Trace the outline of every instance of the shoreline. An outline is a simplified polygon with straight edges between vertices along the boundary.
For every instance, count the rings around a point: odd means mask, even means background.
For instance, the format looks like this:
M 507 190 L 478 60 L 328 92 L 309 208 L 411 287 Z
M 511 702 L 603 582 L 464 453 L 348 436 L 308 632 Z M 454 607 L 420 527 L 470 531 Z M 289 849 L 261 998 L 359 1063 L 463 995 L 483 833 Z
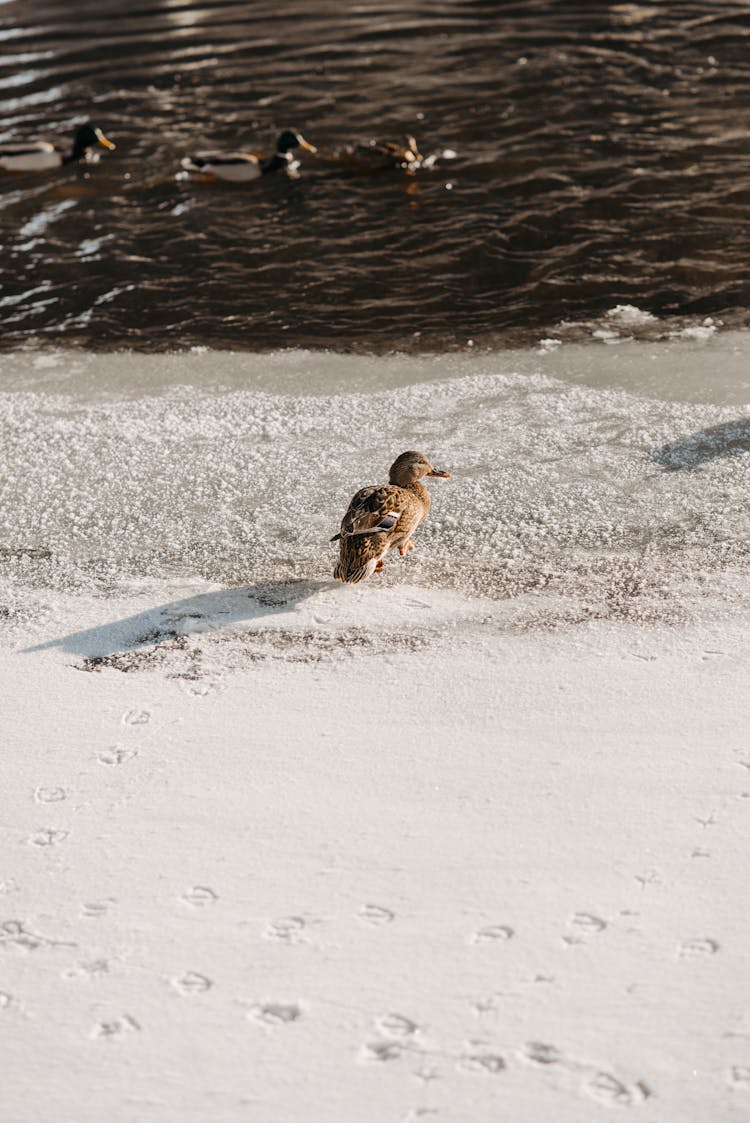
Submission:
M 362 358 L 430 360 L 442 356 L 483 355 L 510 355 L 534 351 L 542 354 L 559 346 L 614 345 L 631 342 L 664 344 L 684 342 L 704 343 L 718 335 L 732 334 L 741 335 L 750 332 L 750 312 L 739 306 L 707 312 L 656 314 L 624 301 L 574 318 L 564 318 L 530 327 L 508 326 L 495 330 L 467 330 L 441 336 L 435 331 L 416 331 L 385 341 L 375 338 L 358 340 L 349 329 L 343 343 L 333 331 L 324 340 L 299 332 L 272 336 L 259 345 L 256 337 L 245 339 L 228 336 L 205 342 L 205 332 L 193 339 L 183 326 L 179 337 L 157 346 L 152 338 L 141 340 L 126 333 L 112 341 L 111 336 L 90 337 L 88 333 L 79 338 L 75 334 L 47 336 L 27 332 L 0 344 L 0 356 L 54 354 L 147 357 L 210 353 L 267 356 L 304 352 L 316 355 Z
M 151 397 L 183 387 L 216 394 L 246 389 L 281 395 L 355 394 L 491 373 L 549 377 L 595 389 L 609 389 L 669 401 L 746 405 L 750 399 L 746 357 L 750 343 L 750 330 L 724 327 L 716 320 L 673 332 L 632 306 L 622 306 L 620 318 L 604 318 L 605 329 L 591 332 L 598 322 L 591 322 L 582 338 L 567 338 L 562 330 L 547 337 L 537 336 L 528 346 L 499 348 L 475 346 L 446 351 L 349 352 L 325 348 L 291 347 L 258 351 L 191 346 L 159 353 L 125 349 L 97 350 L 48 346 L 8 350 L 5 355 L 0 395 L 22 393 L 74 395 L 83 399 Z M 710 379 L 705 376 L 710 361 Z

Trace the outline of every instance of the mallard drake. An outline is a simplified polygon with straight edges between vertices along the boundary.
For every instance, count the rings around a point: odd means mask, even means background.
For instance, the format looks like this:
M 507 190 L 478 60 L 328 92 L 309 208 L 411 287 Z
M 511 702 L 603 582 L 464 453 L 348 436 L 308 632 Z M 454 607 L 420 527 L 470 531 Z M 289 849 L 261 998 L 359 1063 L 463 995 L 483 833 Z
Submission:
M 49 170 L 89 158 L 90 151 L 98 145 L 111 150 L 115 149 L 115 144 L 106 138 L 99 128 L 89 123 L 78 128 L 74 135 L 72 149 L 68 152 L 46 141 L 14 141 L 0 144 L 0 169 L 17 172 Z
M 390 467 L 388 484 L 364 487 L 355 494 L 342 521 L 340 531 L 330 541 L 340 541 L 340 556 L 333 575 L 345 583 L 356 583 L 383 569 L 383 559 L 388 550 L 395 547 L 402 556 L 415 547 L 410 537 L 429 512 L 431 503 L 430 493 L 420 481 L 424 477 L 450 478 L 450 473 L 434 468 L 423 454 L 412 450 L 401 454 Z
M 296 131 L 288 129 L 282 132 L 277 139 L 275 152 L 269 157 L 247 152 L 219 152 L 203 153 L 181 159 L 182 167 L 189 171 L 202 173 L 211 177 L 231 182 L 247 182 L 288 167 L 292 160 L 292 150 L 299 147 L 315 154 L 317 150 Z

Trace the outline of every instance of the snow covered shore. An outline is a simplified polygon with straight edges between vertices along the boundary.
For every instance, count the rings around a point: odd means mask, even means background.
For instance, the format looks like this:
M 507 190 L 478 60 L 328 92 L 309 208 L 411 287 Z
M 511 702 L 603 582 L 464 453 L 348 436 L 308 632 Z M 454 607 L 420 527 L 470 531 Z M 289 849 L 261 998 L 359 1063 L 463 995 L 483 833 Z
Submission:
M 552 350 L 541 355 L 371 359 L 311 356 L 6 356 L 0 456 L 4 855 L 0 872 L 0 1027 L 4 1040 L 3 1116 L 13 1123 L 134 1123 L 436 1120 L 588 1123 L 622 1109 L 649 1123 L 745 1120 L 750 1109 L 750 1012 L 742 986 L 750 957 L 750 918 L 744 886 L 750 810 L 748 576 L 746 337 Z M 347 589 L 332 583 L 329 537 L 351 492 L 407 447 L 422 448 L 455 476 L 433 484 L 434 509 L 411 557 L 390 563 L 381 581 Z

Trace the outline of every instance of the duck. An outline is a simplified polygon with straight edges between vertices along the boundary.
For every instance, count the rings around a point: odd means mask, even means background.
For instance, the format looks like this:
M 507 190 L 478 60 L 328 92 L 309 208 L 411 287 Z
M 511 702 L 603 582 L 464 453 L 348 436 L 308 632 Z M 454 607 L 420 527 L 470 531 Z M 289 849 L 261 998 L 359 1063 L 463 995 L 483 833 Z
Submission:
M 75 133 L 70 151 L 66 151 L 46 141 L 13 141 L 0 144 L 0 168 L 8 171 L 17 172 L 50 170 L 91 158 L 91 152 L 97 145 L 113 151 L 116 145 L 106 138 L 100 129 L 90 122 L 79 127 Z
M 424 159 L 413 136 L 405 135 L 405 143 L 372 141 L 366 144 L 362 143 L 347 146 L 330 154 L 320 154 L 319 162 L 339 167 L 353 172 L 374 173 L 389 169 L 399 169 L 413 172 L 423 165 Z
M 364 487 L 354 495 L 342 520 L 340 530 L 330 541 L 340 543 L 340 556 L 332 576 L 345 583 L 357 583 L 384 569 L 384 556 L 390 549 L 397 548 L 401 557 L 415 547 L 411 537 L 419 525 L 428 515 L 431 503 L 430 493 L 420 481 L 425 477 L 450 478 L 449 472 L 436 469 L 423 453 L 407 450 L 400 455 L 389 468 L 389 484 Z
M 378 170 L 382 168 L 398 168 L 409 171 L 414 166 L 419 166 L 423 158 L 420 153 L 417 143 L 414 137 L 408 134 L 405 137 L 405 145 L 394 142 L 380 142 L 372 141 L 368 144 L 359 144 L 355 147 L 354 154 L 359 161 L 372 166 L 373 170 Z
M 277 138 L 275 152 L 269 157 L 263 157 L 255 153 L 234 151 L 226 152 L 206 152 L 183 158 L 181 162 L 182 167 L 188 171 L 202 173 L 208 177 L 236 183 L 248 182 L 282 169 L 287 169 L 293 160 L 292 151 L 299 147 L 314 154 L 318 150 L 295 130 L 286 128 Z

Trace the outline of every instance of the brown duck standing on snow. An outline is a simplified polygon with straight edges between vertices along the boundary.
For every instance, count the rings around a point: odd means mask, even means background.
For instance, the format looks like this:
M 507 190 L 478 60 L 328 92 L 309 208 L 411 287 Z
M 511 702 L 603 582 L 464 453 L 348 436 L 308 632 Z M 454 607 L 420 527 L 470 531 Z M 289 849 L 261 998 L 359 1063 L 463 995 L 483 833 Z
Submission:
M 340 556 L 333 577 L 347 583 L 356 583 L 383 569 L 383 558 L 391 547 L 397 547 L 402 556 L 414 547 L 411 536 L 430 511 L 431 496 L 420 480 L 425 476 L 449 478 L 451 473 L 435 469 L 422 453 L 408 451 L 401 454 L 389 469 L 389 485 L 376 485 L 363 488 L 354 495 L 341 524 L 341 530 L 330 541 L 340 541 Z

